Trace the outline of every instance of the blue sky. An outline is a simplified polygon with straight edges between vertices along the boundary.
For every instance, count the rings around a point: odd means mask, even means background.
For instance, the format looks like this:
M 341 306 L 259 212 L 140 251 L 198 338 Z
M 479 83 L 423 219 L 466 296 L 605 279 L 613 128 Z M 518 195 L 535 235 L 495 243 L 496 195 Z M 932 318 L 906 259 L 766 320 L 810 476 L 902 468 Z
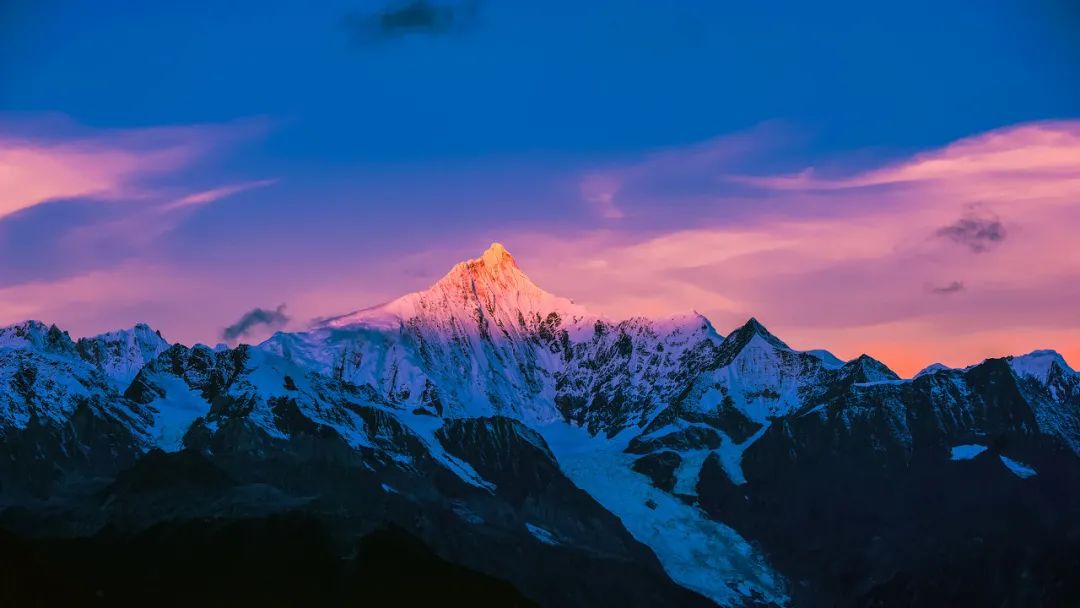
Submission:
M 405 33 L 374 42 L 357 42 L 345 19 L 388 10 L 382 2 L 84 2 L 5 2 L 1 108 L 6 111 L 61 111 L 85 126 L 122 127 L 227 121 L 258 114 L 282 122 L 263 150 L 274 159 L 326 163 L 434 161 L 516 155 L 620 153 L 693 142 L 780 118 L 812 130 L 820 148 L 929 147 L 1010 123 L 1073 115 L 1078 91 L 1076 47 L 1051 7 L 1037 2 L 757 3 L 619 1 L 605 2 L 481 2 L 466 24 L 447 33 Z
M 68 188 L 0 217 L 0 254 L 24 258 L 0 274 L 0 290 L 146 263 L 226 289 L 228 302 L 194 325 L 182 319 L 183 309 L 140 296 L 70 312 L 47 309 L 78 329 L 98 329 L 137 313 L 174 327 L 186 339 L 206 340 L 249 308 L 286 302 L 312 316 L 336 312 L 294 303 L 346 273 L 360 285 L 347 295 L 375 299 L 420 287 L 461 256 L 478 254 L 490 240 L 519 241 L 541 266 L 555 246 L 539 244 L 543 237 L 569 242 L 643 242 L 682 230 L 858 215 L 860 201 L 782 196 L 737 181 L 718 184 L 716 175 L 781 175 L 813 167 L 817 174 L 848 175 L 912 158 L 999 128 L 1076 118 L 1080 110 L 1078 13 L 1063 2 L 760 3 L 603 1 L 259 2 L 10 1 L 0 4 L 0 136 L 45 146 L 66 141 L 104 151 L 184 148 L 183 160 L 105 171 L 109 188 Z M 226 188 L 213 202 L 163 223 L 133 200 L 173 199 Z M 99 238 L 82 250 L 66 234 L 110 234 L 101 227 L 156 234 L 150 239 Z M 620 193 L 602 192 L 617 176 Z M 677 302 L 710 311 L 712 303 Z M 958 200 L 952 216 L 974 201 Z

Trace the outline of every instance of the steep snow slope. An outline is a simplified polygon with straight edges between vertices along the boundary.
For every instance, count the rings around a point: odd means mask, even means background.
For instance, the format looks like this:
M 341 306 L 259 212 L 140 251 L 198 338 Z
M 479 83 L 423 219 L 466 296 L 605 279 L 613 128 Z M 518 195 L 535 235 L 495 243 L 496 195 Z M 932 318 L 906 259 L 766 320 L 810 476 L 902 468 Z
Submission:
M 589 493 L 606 508 L 619 517 L 634 536 L 654 550 L 667 572 L 676 582 L 701 593 L 722 605 L 739 605 L 751 597 L 781 605 L 788 602 L 782 582 L 758 552 L 734 530 L 709 518 L 705 513 L 670 494 L 651 486 L 646 478 L 634 472 L 631 467 L 633 457 L 624 451 L 633 434 L 631 430 L 610 439 L 590 435 L 582 429 L 565 423 L 556 422 L 538 429 L 554 452 L 563 470 L 574 483 Z

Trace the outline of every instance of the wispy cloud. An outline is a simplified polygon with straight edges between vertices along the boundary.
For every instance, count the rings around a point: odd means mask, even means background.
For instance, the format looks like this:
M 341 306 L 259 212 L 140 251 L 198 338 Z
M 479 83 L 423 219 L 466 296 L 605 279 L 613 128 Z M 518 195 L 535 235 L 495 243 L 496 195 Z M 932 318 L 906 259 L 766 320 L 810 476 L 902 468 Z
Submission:
M 944 238 L 967 248 L 974 253 L 984 253 L 1004 241 L 1007 233 L 1004 226 L 998 217 L 978 205 L 971 205 L 964 216 L 953 222 L 938 229 L 935 233 L 938 237 Z
M 356 44 L 367 46 L 410 35 L 440 36 L 465 31 L 476 24 L 481 4 L 480 0 L 459 0 L 455 2 L 433 2 L 426 0 L 411 0 L 404 2 L 395 2 L 374 13 L 353 13 L 345 17 L 345 22 Z
M 108 267 L 147 254 L 159 241 L 200 207 L 245 191 L 274 184 L 275 180 L 245 181 L 202 190 L 177 184 L 195 177 L 207 161 L 230 147 L 260 135 L 267 128 L 264 120 L 254 120 L 212 125 L 109 130 L 87 130 L 67 121 L 26 119 L 16 129 L 0 120 L 0 258 L 20 258 L 24 263 L 0 268 L 0 286 L 35 280 L 53 280 Z
M 1080 179 L 1080 121 L 1046 121 L 1003 128 L 963 139 L 942 148 L 917 154 L 907 159 L 866 171 L 838 172 L 837 176 L 826 176 L 811 166 L 791 174 L 754 177 L 746 176 L 734 178 L 741 182 L 777 190 L 829 190 L 936 182 L 940 184 L 959 184 L 974 189 L 987 185 L 1048 180 L 1058 184 L 1063 179 Z M 1012 189 L 1001 194 L 1011 195 Z
M 595 212 L 601 217 L 609 220 L 622 218 L 625 214 L 618 206 L 615 199 L 621 186 L 620 180 L 616 176 L 601 174 L 585 176 L 580 185 L 581 194 L 585 201 L 590 204 Z
M 152 179 L 175 173 L 188 167 L 226 145 L 262 131 L 265 127 L 259 120 L 227 124 L 116 130 L 90 131 L 65 122 L 60 129 L 55 129 L 55 122 L 43 122 L 43 130 L 37 133 L 25 126 L 17 133 L 0 125 L 0 218 L 51 200 L 73 198 L 108 200 L 156 200 Z
M 179 141 L 161 141 L 159 146 L 141 152 L 127 149 L 105 139 L 91 139 L 66 142 L 39 142 L 7 138 L 0 136 L 0 217 L 8 215 L 50 200 L 65 198 L 86 197 L 130 198 L 136 195 L 138 179 L 169 172 L 184 167 L 195 154 L 188 143 Z
M 285 303 L 273 309 L 255 308 L 242 315 L 240 319 L 223 330 L 221 336 L 229 342 L 249 335 L 257 328 L 279 328 L 288 323 L 290 319 L 285 313 Z
M 650 206 L 690 200 L 696 203 L 716 199 L 719 194 L 727 192 L 738 183 L 724 176 L 747 166 L 767 152 L 777 157 L 782 143 L 791 141 L 795 137 L 782 123 L 768 122 L 742 132 L 724 135 L 693 145 L 660 149 L 635 160 L 586 171 L 579 179 L 578 188 L 582 200 L 595 215 L 608 221 L 647 214 Z M 637 213 L 638 208 L 644 208 L 645 213 Z
M 963 282 L 955 280 L 943 285 L 926 284 L 926 289 L 931 293 L 939 295 L 947 295 L 957 293 L 964 290 L 965 286 Z
M 270 186 L 277 183 L 277 179 L 264 179 L 239 183 L 201 191 L 186 195 L 172 203 L 166 204 L 163 209 L 168 210 L 205 205 L 249 190 Z

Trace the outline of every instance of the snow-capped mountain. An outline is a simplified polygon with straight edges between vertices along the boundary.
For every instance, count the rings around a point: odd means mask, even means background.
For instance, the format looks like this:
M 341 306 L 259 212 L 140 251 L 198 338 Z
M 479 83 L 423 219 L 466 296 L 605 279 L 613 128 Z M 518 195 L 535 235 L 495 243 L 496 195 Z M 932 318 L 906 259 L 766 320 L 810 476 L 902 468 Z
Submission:
M 120 368 L 119 360 L 107 355 L 90 361 L 84 358 L 76 343 L 63 330 L 35 321 L 30 321 L 0 329 L 0 487 L 6 500 L 19 499 L 27 494 L 49 493 L 53 486 L 71 475 L 82 476 L 114 473 L 120 467 L 130 465 L 146 449 L 140 433 L 148 419 L 145 412 L 124 401 L 106 370 Z
M 592 314 L 568 299 L 554 296 L 534 285 L 502 245 L 495 243 L 478 258 L 460 263 L 430 288 L 375 307 L 331 319 L 308 332 L 276 335 L 259 347 L 280 355 L 300 365 L 357 385 L 372 385 L 391 402 L 448 417 L 504 415 L 539 424 L 564 419 L 610 419 L 605 431 L 614 431 L 651 415 L 670 395 L 672 377 L 683 372 L 721 340 L 704 317 L 695 314 L 656 320 L 640 318 L 617 322 Z
M 121 388 L 126 388 L 141 369 L 169 347 L 168 343 L 159 332 L 152 329 L 147 324 L 138 324 L 131 329 L 115 331 L 88 338 L 80 338 L 76 344 L 76 348 L 82 357 L 102 370 L 108 378 Z
M 434 414 L 460 417 L 503 414 L 538 422 L 557 418 L 551 405 L 554 388 L 553 372 L 560 353 L 535 345 L 544 335 L 552 339 L 585 331 L 589 318 L 583 308 L 539 289 L 521 272 L 512 256 L 500 245 L 494 244 L 479 258 L 459 263 L 429 289 L 408 295 L 388 303 L 331 319 L 306 334 L 278 334 L 261 346 L 309 368 L 354 384 L 373 386 L 392 401 L 413 408 L 421 407 Z
M 1063 522 L 1080 507 L 1080 431 L 1080 375 L 1052 350 L 990 361 L 959 370 L 935 365 L 906 380 L 866 354 L 845 363 L 825 350 L 796 351 L 753 318 L 724 337 L 701 315 L 613 320 L 532 284 L 505 247 L 494 244 L 478 258 L 460 263 L 427 290 L 321 322 L 304 332 L 276 334 L 262 344 L 237 348 L 171 345 L 147 325 L 75 341 L 57 327 L 32 321 L 0 329 L 0 498 L 3 504 L 46 515 L 17 519 L 20 532 L 37 534 L 61 519 L 69 535 L 103 528 L 140 530 L 165 520 L 263 514 L 295 510 L 315 514 L 339 535 L 356 536 L 388 520 L 416 534 L 445 559 L 512 582 L 526 597 L 550 605 L 632 604 L 826 605 L 917 596 L 940 575 L 920 569 L 984 533 L 1011 547 L 1020 534 L 989 516 L 1002 501 L 1021 500 Z M 896 529 L 956 522 L 955 503 L 981 524 L 968 535 L 941 533 L 945 545 L 921 546 Z M 1040 550 L 1049 550 L 1062 531 L 1026 530 Z M 861 564 L 850 575 L 812 567 L 822 559 Z M 937 514 L 895 507 L 934 493 Z M 986 504 L 970 504 L 971 495 L 988 496 Z

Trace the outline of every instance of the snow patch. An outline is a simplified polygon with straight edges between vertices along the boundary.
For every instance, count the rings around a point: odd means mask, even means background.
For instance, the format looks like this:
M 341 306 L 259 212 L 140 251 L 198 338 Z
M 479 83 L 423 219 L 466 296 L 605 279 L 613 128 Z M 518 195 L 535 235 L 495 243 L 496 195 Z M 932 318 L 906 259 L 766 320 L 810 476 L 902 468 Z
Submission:
M 1035 469 L 1021 462 L 1009 458 L 1001 454 L 999 457 L 1003 464 L 1013 473 L 1020 478 L 1025 479 L 1035 476 L 1037 473 Z
M 693 451 L 678 452 L 681 458 L 680 463 L 674 473 L 676 480 L 673 491 L 677 494 L 697 496 L 696 488 L 702 467 L 711 450 L 691 450 Z
M 542 543 L 553 546 L 560 544 L 553 534 L 544 528 L 534 525 L 530 523 L 526 523 L 525 525 L 528 531 L 538 540 Z
M 183 449 L 183 438 L 194 421 L 209 414 L 210 403 L 205 400 L 200 393 L 195 392 L 179 377 L 169 374 L 157 374 L 152 381 L 165 391 L 165 396 L 152 401 L 148 406 L 154 414 L 153 423 L 149 430 L 150 440 L 153 445 L 167 452 L 175 452 Z
M 878 380 L 867 382 L 852 383 L 854 387 L 871 387 L 881 385 L 900 385 L 912 381 L 909 379 L 886 379 L 884 380 Z
M 736 443 L 725 434 L 721 433 L 721 446 L 715 452 L 719 458 L 721 464 L 733 484 L 740 485 L 746 484 L 746 480 L 741 467 L 742 455 L 748 447 L 762 437 L 769 427 L 771 422 L 766 421 L 754 434 L 741 443 Z
M 971 460 L 988 449 L 986 446 L 975 444 L 964 444 L 955 446 L 951 450 L 951 460 L 956 461 L 967 460 Z

